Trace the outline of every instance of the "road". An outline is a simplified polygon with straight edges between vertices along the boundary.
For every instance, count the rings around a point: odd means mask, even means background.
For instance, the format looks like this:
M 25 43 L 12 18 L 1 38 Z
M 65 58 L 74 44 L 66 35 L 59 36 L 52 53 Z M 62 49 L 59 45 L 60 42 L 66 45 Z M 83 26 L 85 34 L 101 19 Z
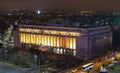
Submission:
M 89 72 L 90 73 L 96 73 L 96 72 L 103 64 L 107 64 L 111 63 L 112 59 L 110 58 L 108 59 L 103 60 L 105 61 L 95 61 L 97 60 L 91 62 L 94 64 L 93 70 L 92 68 Z M 81 73 L 79 72 L 84 73 L 88 73 L 86 72 L 82 72 L 81 69 L 81 68 L 76 72 L 74 73 Z M 81 67 L 81 66 L 80 65 L 80 67 Z
M 105 59 L 102 61 L 98 61 L 98 59 L 91 61 L 89 62 L 92 62 L 94 65 L 93 69 L 91 69 L 89 73 L 98 73 L 99 72 L 95 72 L 104 64 L 108 65 L 109 64 L 113 61 L 112 58 L 107 58 L 109 59 Z M 72 73 L 72 71 L 73 69 L 77 69 L 77 71 L 73 73 L 87 73 L 89 72 L 83 72 L 81 71 L 82 67 L 81 69 L 82 65 L 79 65 L 75 67 L 71 69 L 69 69 L 62 73 Z M 120 53 L 117 53 L 116 56 L 119 60 L 120 58 Z M 87 63 L 86 62 L 86 64 L 87 64 Z M 83 63 L 83 65 L 84 65 L 84 64 Z

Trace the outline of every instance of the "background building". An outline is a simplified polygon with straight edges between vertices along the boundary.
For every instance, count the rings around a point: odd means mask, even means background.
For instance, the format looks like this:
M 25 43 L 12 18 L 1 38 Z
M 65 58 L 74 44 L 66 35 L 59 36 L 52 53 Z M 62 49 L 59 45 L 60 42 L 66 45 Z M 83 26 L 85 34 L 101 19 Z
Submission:
M 108 45 L 112 44 L 112 34 L 111 30 L 109 26 L 95 26 L 77 27 L 66 27 L 62 24 L 49 24 L 43 25 L 19 24 L 13 32 L 14 36 L 14 43 L 15 47 L 33 47 L 42 50 L 52 52 L 59 54 L 63 54 L 77 56 L 75 57 L 82 58 L 89 58 L 95 56 L 100 55 L 100 53 L 105 52 L 107 49 L 108 51 Z M 43 46 L 45 47 L 40 47 Z

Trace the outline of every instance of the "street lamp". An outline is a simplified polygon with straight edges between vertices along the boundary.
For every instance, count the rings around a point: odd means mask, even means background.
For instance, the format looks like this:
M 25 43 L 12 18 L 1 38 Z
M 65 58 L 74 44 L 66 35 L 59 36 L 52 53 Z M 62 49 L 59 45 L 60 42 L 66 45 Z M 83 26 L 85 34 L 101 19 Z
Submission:
M 48 73 L 48 69 L 47 68 L 45 73 Z
M 36 66 L 37 64 L 37 57 L 38 57 L 35 53 L 34 58 L 34 62 Z
M 40 69 L 40 60 L 39 62 L 39 71 Z
M 8 56 L 8 50 L 6 48 L 5 53 L 5 58 L 7 62 Z

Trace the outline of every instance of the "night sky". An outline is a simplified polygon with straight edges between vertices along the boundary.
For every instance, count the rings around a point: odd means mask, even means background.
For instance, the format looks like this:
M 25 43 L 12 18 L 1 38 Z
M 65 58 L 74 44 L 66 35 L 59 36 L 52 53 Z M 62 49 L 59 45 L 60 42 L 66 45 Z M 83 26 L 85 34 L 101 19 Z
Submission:
M 120 10 L 120 0 L 0 0 L 0 8 L 24 8 L 22 7 L 31 8 L 38 8 L 46 10 L 50 9 L 48 10 L 54 10 L 56 9 L 59 10 L 57 9 L 62 10 L 74 10 L 72 11 L 76 10 L 74 11 L 85 10 Z

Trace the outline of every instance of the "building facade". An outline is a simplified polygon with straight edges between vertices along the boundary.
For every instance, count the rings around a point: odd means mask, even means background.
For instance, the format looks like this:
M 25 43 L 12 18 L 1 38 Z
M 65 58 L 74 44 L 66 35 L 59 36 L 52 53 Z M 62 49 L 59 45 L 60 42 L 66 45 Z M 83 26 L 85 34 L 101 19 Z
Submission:
M 15 47 L 32 47 L 42 50 L 40 49 L 47 51 L 55 53 L 60 54 L 72 55 L 77 57 L 79 58 L 92 57 L 96 55 L 99 51 L 102 51 L 106 49 L 109 44 L 112 44 L 112 34 L 111 30 L 109 26 L 105 26 L 87 27 L 80 28 L 78 27 L 67 27 L 49 26 L 35 25 L 19 24 L 17 28 L 13 31 L 14 39 L 14 43 Z M 41 47 L 42 45 L 42 49 Z

